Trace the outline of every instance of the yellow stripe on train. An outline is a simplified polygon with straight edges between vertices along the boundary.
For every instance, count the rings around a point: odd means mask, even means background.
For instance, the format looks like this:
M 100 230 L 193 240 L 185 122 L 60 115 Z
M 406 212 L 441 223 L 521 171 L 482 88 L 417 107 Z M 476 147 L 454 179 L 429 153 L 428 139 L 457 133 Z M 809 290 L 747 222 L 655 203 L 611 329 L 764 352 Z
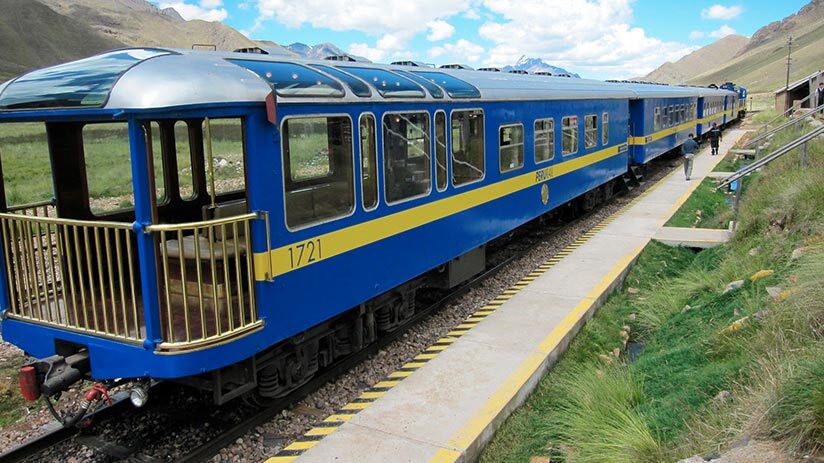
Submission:
M 393 214 L 357 224 L 271 250 L 268 255 L 264 252 L 254 254 L 255 277 L 257 281 L 266 281 L 271 267 L 271 278 L 290 272 L 441 219 L 503 197 L 612 157 L 627 149 L 624 143 L 589 154 L 479 188 Z M 537 195 L 536 200 L 541 201 Z

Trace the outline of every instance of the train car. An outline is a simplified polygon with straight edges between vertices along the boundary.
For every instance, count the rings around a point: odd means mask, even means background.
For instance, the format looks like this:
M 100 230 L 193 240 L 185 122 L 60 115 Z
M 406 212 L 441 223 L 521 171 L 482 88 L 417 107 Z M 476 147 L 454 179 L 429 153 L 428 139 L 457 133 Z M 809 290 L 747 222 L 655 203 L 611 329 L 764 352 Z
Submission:
M 640 166 L 661 155 L 678 147 L 688 138 L 689 134 L 695 132 L 696 109 L 698 102 L 698 92 L 694 89 L 684 87 L 631 83 L 623 84 L 635 92 L 637 96 L 630 103 L 630 137 L 629 141 L 631 161 L 633 165 Z
M 730 121 L 725 116 L 730 113 L 725 110 L 725 105 L 737 95 L 735 92 L 724 89 L 682 86 L 674 86 L 634 82 L 620 82 L 621 85 L 635 92 L 637 96 L 630 103 L 630 155 L 633 166 L 642 166 L 653 159 L 680 146 L 692 134 L 700 136 L 713 121 L 723 126 Z
M 20 369 L 25 397 L 52 396 L 84 377 L 102 382 L 103 387 L 127 383 L 139 399 L 150 379 L 179 379 L 212 390 L 218 404 L 249 393 L 278 398 L 306 382 L 316 371 L 372 342 L 415 314 L 414 293 L 423 286 L 453 287 L 485 268 L 485 244 L 526 222 L 571 202 L 608 196 L 629 165 L 630 102 L 639 94 L 621 85 L 577 79 L 341 62 L 295 60 L 279 56 L 161 49 L 124 49 L 26 74 L 0 87 L 0 134 L 2 160 L 39 159 L 44 171 L 26 174 L 39 179 L 27 185 L 6 168 L 0 192 L 3 274 L 0 280 L 3 337 L 39 360 Z M 33 196 L 29 190 L 38 184 L 44 189 Z
M 735 93 L 734 110 L 733 118 L 742 119 L 746 116 L 746 105 L 748 94 L 748 92 L 746 88 L 735 84 L 731 82 L 728 82 L 720 86 L 721 88 Z
M 727 108 L 733 92 L 726 90 L 709 88 L 711 89 L 702 90 L 703 95 L 698 102 L 698 110 L 696 134 L 699 136 L 706 134 L 710 129 L 713 123 L 723 127 L 728 121 L 727 116 L 732 109 Z

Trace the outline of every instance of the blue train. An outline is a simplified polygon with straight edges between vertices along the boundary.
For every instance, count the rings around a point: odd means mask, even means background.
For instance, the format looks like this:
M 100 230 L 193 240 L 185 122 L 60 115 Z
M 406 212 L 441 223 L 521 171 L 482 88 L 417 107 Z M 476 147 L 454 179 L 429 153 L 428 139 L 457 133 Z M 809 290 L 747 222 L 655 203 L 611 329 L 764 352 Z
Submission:
M 0 127 L 41 143 L 51 187 L 43 201 L 19 203 L 21 186 L 4 173 L 0 197 L 2 337 L 38 359 L 20 370 L 20 383 L 26 398 L 50 397 L 84 377 L 102 382 L 103 388 L 128 381 L 138 404 L 150 379 L 175 379 L 212 390 L 218 404 L 242 395 L 282 397 L 329 364 L 374 342 L 415 314 L 415 292 L 424 287 L 452 288 L 485 269 L 485 245 L 527 222 L 569 204 L 589 204 L 610 195 L 628 170 L 678 147 L 691 131 L 700 135 L 712 121 L 724 126 L 739 117 L 739 90 L 595 81 L 548 76 L 337 61 L 307 61 L 268 55 L 156 49 L 124 49 L 26 74 L 0 86 Z M 0 158 L 6 158 L 17 137 L 0 137 Z

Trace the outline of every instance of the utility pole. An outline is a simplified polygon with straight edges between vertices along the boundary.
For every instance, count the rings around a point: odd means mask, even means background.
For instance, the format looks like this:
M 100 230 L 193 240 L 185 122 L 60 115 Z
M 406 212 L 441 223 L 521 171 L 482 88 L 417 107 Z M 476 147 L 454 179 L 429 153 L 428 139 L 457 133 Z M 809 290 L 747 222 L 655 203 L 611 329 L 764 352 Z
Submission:
M 790 78 L 791 60 L 792 42 L 793 38 L 792 35 L 788 35 L 787 45 L 788 49 L 787 62 L 786 85 L 787 92 L 789 93 L 789 88 Z

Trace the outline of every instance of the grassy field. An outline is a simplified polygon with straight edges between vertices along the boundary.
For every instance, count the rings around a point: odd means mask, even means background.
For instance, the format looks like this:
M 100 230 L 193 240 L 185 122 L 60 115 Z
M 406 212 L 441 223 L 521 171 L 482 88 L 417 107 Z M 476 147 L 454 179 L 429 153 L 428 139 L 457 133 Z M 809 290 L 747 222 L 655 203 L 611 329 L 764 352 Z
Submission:
M 666 224 L 666 226 L 679 227 L 726 229 L 733 217 L 733 213 L 731 205 L 733 197 L 724 189 L 716 191 L 717 181 L 710 178 L 706 178 L 687 201 Z
M 53 195 L 52 175 L 45 129 L 43 123 L 17 123 L 13 124 L 0 124 L 0 154 L 2 161 L 4 183 L 8 205 L 17 205 L 51 199 Z M 125 124 L 90 124 L 83 129 L 84 150 L 90 198 L 95 212 L 102 212 L 118 208 L 131 207 L 133 201 L 131 168 L 127 133 Z M 213 155 L 215 159 L 215 175 L 218 192 L 237 189 L 237 184 L 243 177 L 243 159 L 240 124 L 235 121 L 219 121 L 212 121 L 213 145 Z M 187 129 L 184 123 L 179 123 L 175 128 L 179 179 L 182 197 L 192 196 L 192 172 Z M 152 140 L 158 200 L 165 196 L 163 182 L 163 165 L 160 155 L 159 129 L 153 123 Z
M 651 243 L 625 280 L 623 289 L 612 296 L 570 345 L 568 352 L 540 382 L 532 397 L 506 421 L 482 456 L 482 462 L 527 462 L 533 457 L 551 457 L 551 462 L 606 463 L 653 463 L 720 451 L 745 435 L 762 440 L 777 440 L 792 451 L 821 456 L 824 446 L 824 207 L 824 143 L 811 144 L 811 168 L 799 169 L 797 153 L 776 161 L 746 185 L 735 235 L 730 244 L 698 253 Z M 743 287 L 725 293 L 725 287 L 734 280 L 743 280 Z M 641 351 L 631 358 L 624 341 L 628 340 Z M 776 144 L 799 135 L 788 132 L 777 137 Z

